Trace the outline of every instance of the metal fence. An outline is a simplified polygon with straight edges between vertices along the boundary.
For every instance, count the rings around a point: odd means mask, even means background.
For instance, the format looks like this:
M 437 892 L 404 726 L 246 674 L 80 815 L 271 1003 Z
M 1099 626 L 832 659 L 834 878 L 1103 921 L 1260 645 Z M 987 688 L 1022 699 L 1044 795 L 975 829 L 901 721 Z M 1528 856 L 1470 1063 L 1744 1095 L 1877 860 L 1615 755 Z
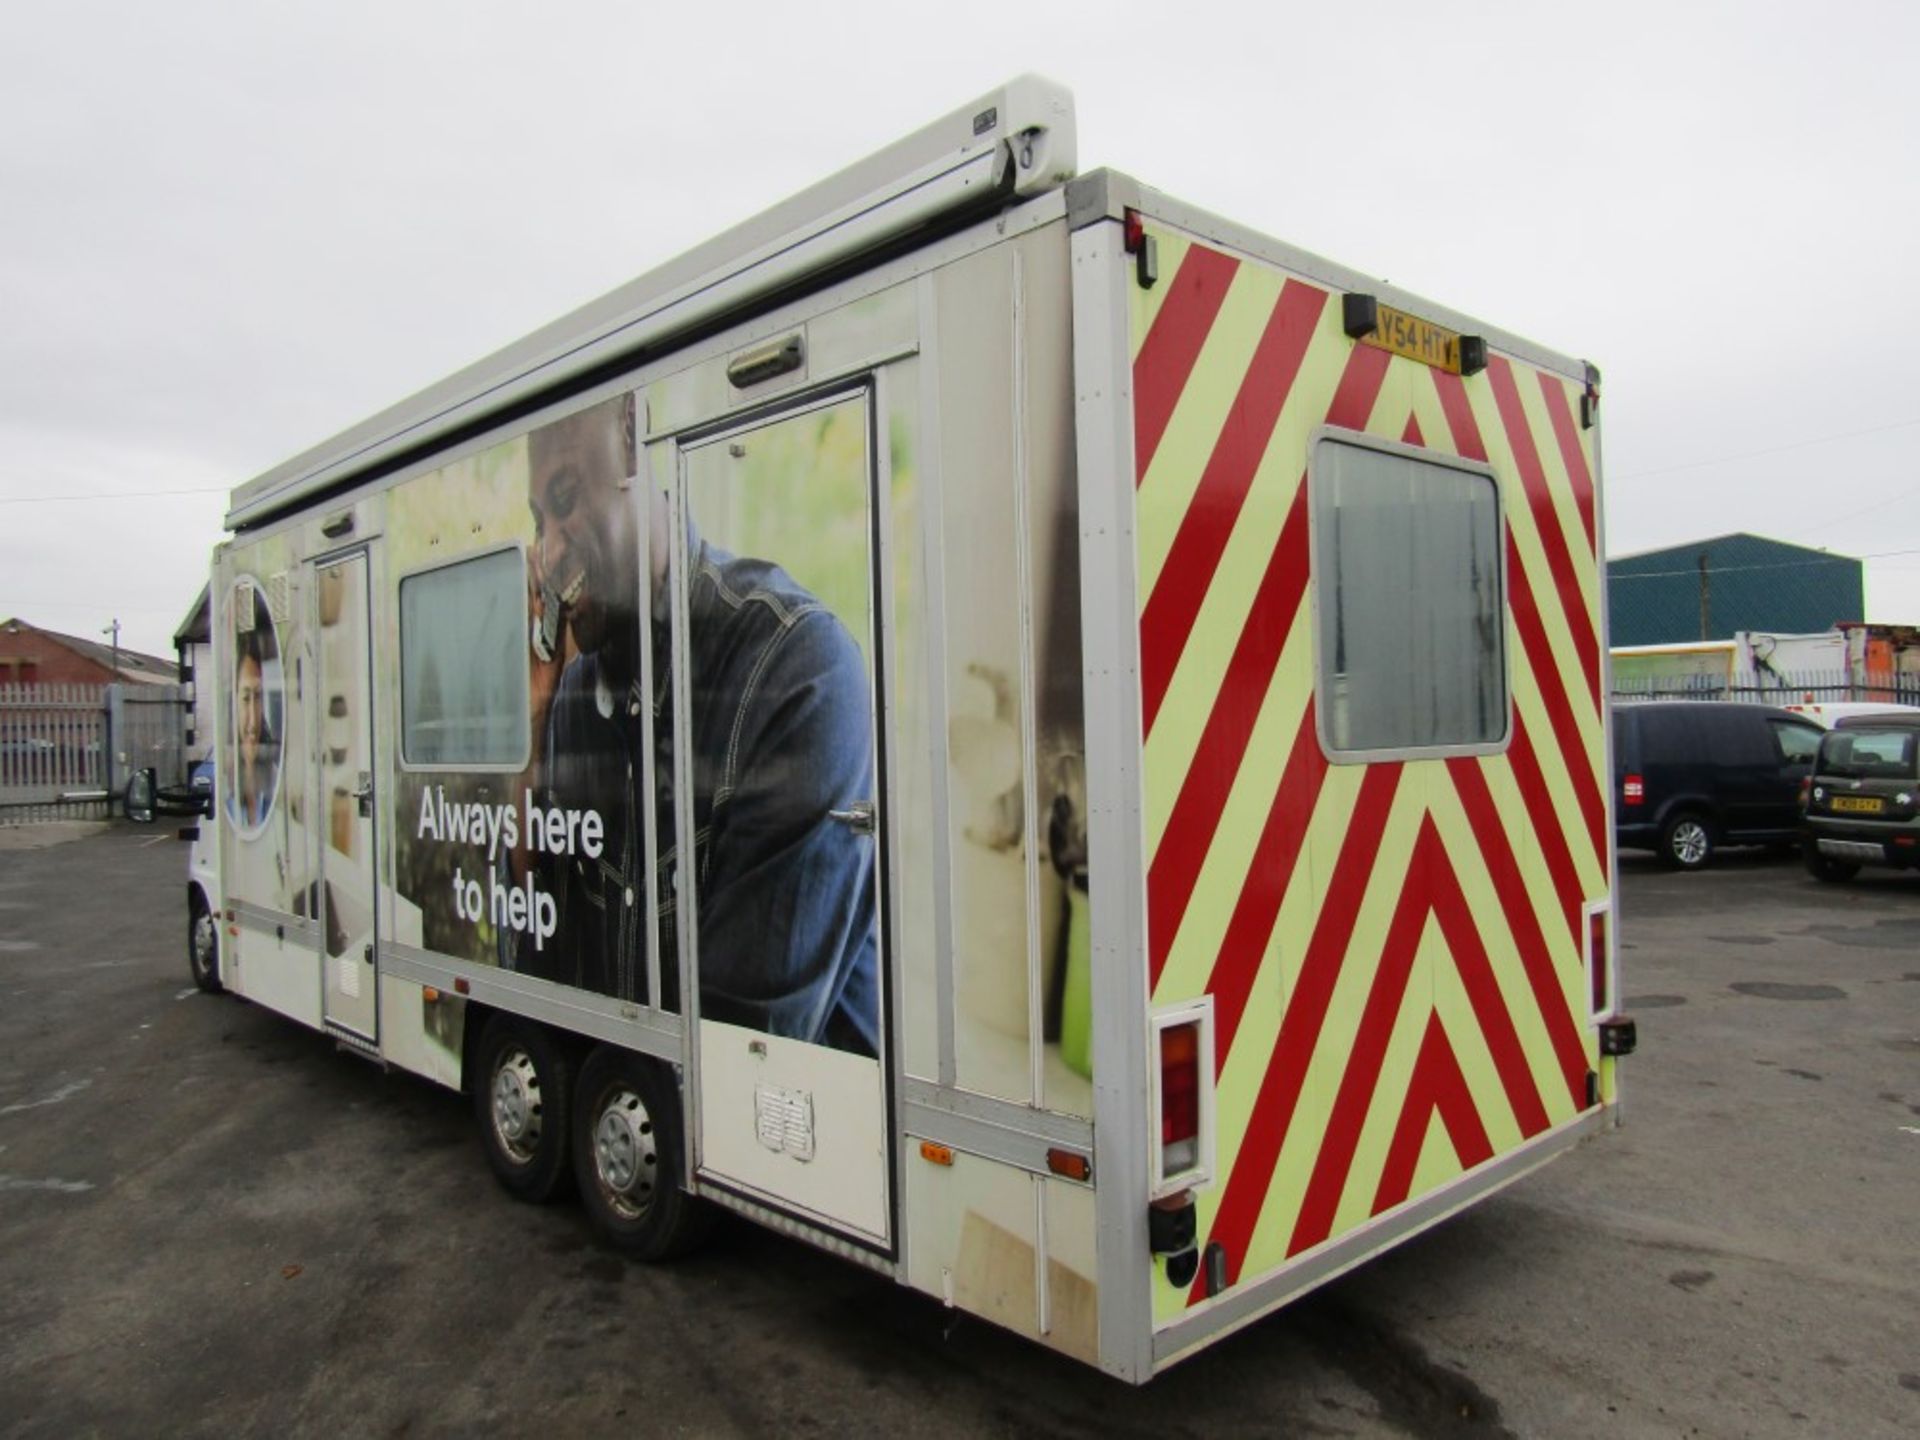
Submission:
M 182 689 L 178 686 L 76 685 L 0 685 L 0 825 L 52 819 L 107 819 L 131 771 L 152 767 L 161 785 L 184 782 Z
M 1796 704 L 1891 703 L 1920 706 L 1920 672 L 1869 672 L 1857 675 L 1843 670 L 1753 670 L 1721 674 L 1679 674 L 1663 676 L 1615 677 L 1611 694 L 1615 701 L 1678 700 L 1740 701 L 1780 706 Z

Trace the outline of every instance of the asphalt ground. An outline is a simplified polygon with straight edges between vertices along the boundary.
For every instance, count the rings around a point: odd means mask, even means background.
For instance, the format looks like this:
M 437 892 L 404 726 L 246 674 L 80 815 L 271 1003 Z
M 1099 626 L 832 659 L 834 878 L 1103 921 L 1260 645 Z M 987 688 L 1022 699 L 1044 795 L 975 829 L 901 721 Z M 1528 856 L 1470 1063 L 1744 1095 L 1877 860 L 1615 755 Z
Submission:
M 0 848 L 0 1432 L 9 1435 L 886 1435 L 1913 1436 L 1920 1424 L 1920 878 L 1875 874 L 1847 887 L 1823 887 L 1777 856 L 1732 854 L 1718 871 L 1682 877 L 1622 858 L 1623 985 L 1642 1035 L 1627 1075 L 1627 1122 L 1495 1198 L 1135 1390 L 792 1241 L 731 1222 L 693 1259 L 649 1269 L 597 1250 L 577 1206 L 523 1207 L 492 1184 L 461 1097 L 339 1052 L 327 1040 L 241 1001 L 192 991 L 184 962 L 184 849 L 166 832 L 117 825 L 36 849 Z

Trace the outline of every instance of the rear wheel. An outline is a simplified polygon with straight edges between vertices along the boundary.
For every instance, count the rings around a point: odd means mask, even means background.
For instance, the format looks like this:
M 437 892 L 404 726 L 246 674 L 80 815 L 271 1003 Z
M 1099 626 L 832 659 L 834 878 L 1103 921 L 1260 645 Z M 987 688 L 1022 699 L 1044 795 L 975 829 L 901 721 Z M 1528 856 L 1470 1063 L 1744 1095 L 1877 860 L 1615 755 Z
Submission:
M 1820 852 L 1816 841 L 1810 839 L 1804 844 L 1803 859 L 1807 872 L 1820 881 L 1831 883 L 1845 882 L 1855 877 L 1861 868 L 1859 864 L 1830 857 Z
M 224 989 L 219 973 L 218 956 L 218 925 L 209 904 L 196 888 L 189 893 L 188 957 L 193 981 L 200 990 L 210 994 L 221 993 Z
M 1662 830 L 1660 852 L 1663 862 L 1675 869 L 1696 870 L 1706 867 L 1713 855 L 1714 842 L 1710 827 L 1704 817 L 1695 812 L 1684 812 L 1669 819 Z
M 621 1048 L 603 1045 L 594 1050 L 581 1070 L 573 1136 L 574 1164 L 582 1201 L 597 1232 L 612 1247 L 642 1260 L 663 1260 L 686 1252 L 702 1241 L 712 1222 L 712 1210 L 683 1189 L 679 1088 L 661 1063 Z
M 478 1046 L 472 1096 L 489 1166 L 504 1188 L 519 1199 L 542 1204 L 563 1194 L 572 1181 L 569 1157 L 573 1063 L 546 1028 L 516 1016 L 500 1014 L 491 1018 Z

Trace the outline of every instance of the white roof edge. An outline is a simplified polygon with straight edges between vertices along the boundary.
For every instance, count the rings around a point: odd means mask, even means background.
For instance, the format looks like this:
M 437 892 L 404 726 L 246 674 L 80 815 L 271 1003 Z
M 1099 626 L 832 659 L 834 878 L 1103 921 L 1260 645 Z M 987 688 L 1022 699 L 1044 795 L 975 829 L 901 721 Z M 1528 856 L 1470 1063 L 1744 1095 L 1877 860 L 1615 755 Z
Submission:
M 1025 74 L 530 334 L 234 489 L 226 522 L 230 530 L 253 524 L 372 470 L 386 461 L 644 346 L 652 345 L 912 230 L 1003 190 L 1011 202 L 1059 187 L 1075 174 L 1076 148 L 1073 102 L 1065 86 Z

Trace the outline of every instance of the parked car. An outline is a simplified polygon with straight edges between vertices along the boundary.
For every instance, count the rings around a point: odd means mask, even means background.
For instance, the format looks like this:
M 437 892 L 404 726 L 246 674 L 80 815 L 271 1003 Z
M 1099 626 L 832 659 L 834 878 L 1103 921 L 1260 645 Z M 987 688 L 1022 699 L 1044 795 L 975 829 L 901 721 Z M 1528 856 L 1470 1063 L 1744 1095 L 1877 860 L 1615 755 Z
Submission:
M 1738 703 L 1682 701 L 1615 706 L 1616 840 L 1621 848 L 1651 849 L 1676 869 L 1700 869 L 1721 845 L 1798 843 L 1800 833 L 1800 783 L 1809 773 L 1824 730 L 1809 720 L 1772 707 Z
M 1896 702 L 1864 701 L 1826 702 L 1807 701 L 1787 704 L 1782 708 L 1818 722 L 1828 728 L 1834 727 L 1843 719 L 1864 716 L 1885 715 L 1904 716 L 1920 720 L 1920 707 Z
M 1803 851 L 1808 871 L 1821 880 L 1836 881 L 1852 878 L 1865 863 L 1908 869 L 1920 864 L 1920 713 L 1863 715 L 1843 719 L 1822 741 L 1807 789 Z

